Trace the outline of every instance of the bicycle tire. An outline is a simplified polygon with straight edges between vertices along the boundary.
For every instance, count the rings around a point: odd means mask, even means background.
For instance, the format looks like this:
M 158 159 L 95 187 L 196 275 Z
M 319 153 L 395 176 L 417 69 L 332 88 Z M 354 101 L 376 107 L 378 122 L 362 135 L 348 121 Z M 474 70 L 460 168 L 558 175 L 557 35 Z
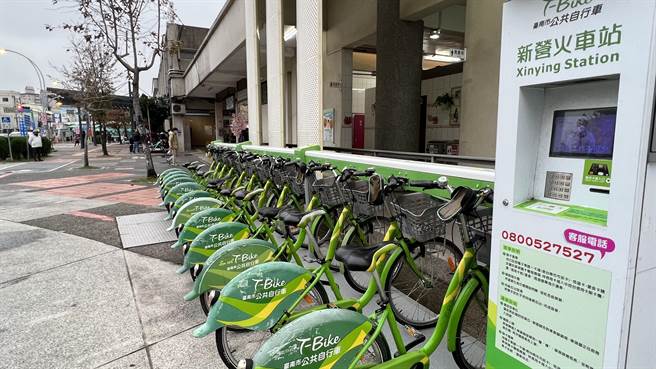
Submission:
M 322 246 L 327 248 L 328 243 L 329 244 L 332 233 L 332 228 L 330 224 L 334 224 L 334 221 L 330 221 L 330 217 L 334 219 L 332 211 L 326 210 L 326 214 L 320 216 L 317 225 L 313 231 L 313 236 L 317 242 L 318 246 Z M 318 258 L 322 257 L 315 252 L 315 256 Z
M 485 357 L 487 324 L 487 296 L 484 295 L 480 281 L 467 299 L 463 311 L 459 318 L 456 333 L 456 347 L 452 354 L 453 358 L 460 369 L 480 369 L 485 368 L 486 362 Z M 468 329 L 479 330 L 475 333 L 475 337 L 468 333 L 467 336 L 472 337 L 479 341 L 474 341 L 465 343 L 463 339 L 463 322 L 467 322 Z M 479 300 L 477 304 L 472 305 L 473 300 L 474 301 L 483 296 L 485 300 Z M 480 356 L 481 360 L 473 359 Z M 474 305 L 474 310 L 469 309 Z M 466 355 L 471 352 L 473 355 Z
M 394 262 L 392 269 L 394 271 L 392 277 L 386 279 L 384 288 L 395 316 L 399 322 L 421 329 L 431 327 L 437 322 L 442 301 L 455 268 L 462 258 L 462 251 L 451 241 L 443 237 L 437 237 L 422 244 L 425 249 L 423 257 L 416 257 L 415 262 L 418 268 L 425 273 L 425 277 L 433 284 L 432 288 L 426 288 L 407 263 L 404 254 L 400 254 Z M 408 297 L 418 304 L 417 306 L 408 301 Z
M 238 329 L 234 329 L 227 327 L 221 327 L 215 333 L 215 338 L 217 350 L 220 357 L 223 362 L 228 369 L 237 369 L 238 362 L 242 359 L 252 357 L 257 350 L 272 334 L 270 331 L 257 331 Z M 316 293 L 316 297 L 321 300 L 315 305 L 323 305 L 329 303 L 328 296 L 321 282 L 318 282 L 313 289 Z M 234 351 L 230 346 L 235 347 L 234 343 L 238 347 L 247 348 L 252 348 L 256 349 L 245 355 L 241 353 L 240 357 L 234 357 Z M 229 337 L 229 335 L 239 334 L 241 338 Z
M 335 216 L 331 210 L 330 212 L 324 215 L 321 215 L 316 226 L 312 231 L 312 235 L 316 243 L 311 249 L 314 257 L 318 260 L 325 260 L 329 248 L 332 235 L 332 229 L 335 227 L 330 225 L 334 223 Z M 331 271 L 340 271 L 339 261 L 333 260 L 330 266 Z
M 205 315 L 206 317 L 208 314 L 210 309 L 218 299 L 219 295 L 220 295 L 220 291 L 214 291 L 214 296 L 210 298 L 212 291 L 208 291 L 201 294 L 198 299 L 199 299 L 200 304 Z

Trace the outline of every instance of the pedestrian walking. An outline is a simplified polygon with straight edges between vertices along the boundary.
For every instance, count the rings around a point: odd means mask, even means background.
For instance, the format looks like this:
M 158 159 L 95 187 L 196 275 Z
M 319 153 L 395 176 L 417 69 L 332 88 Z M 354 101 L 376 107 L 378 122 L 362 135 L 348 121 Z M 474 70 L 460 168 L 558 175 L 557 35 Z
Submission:
M 133 153 L 137 153 L 140 152 L 141 138 L 139 131 L 136 131 L 133 136 L 133 142 L 134 144 Z
M 35 130 L 28 140 L 28 143 L 32 150 L 32 153 L 34 161 L 42 161 L 41 156 L 42 146 L 43 146 L 41 137 L 38 130 Z
M 80 144 L 80 139 L 79 135 L 76 134 L 74 138 L 74 149 L 78 147 Z
M 169 131 L 169 136 L 168 140 L 169 146 L 169 150 L 171 154 L 170 160 L 170 164 L 172 165 L 176 165 L 176 161 L 178 149 L 178 145 L 177 128 L 174 128 Z
M 130 153 L 133 153 L 134 151 L 134 135 L 132 135 L 131 137 L 130 135 L 129 142 L 129 147 Z

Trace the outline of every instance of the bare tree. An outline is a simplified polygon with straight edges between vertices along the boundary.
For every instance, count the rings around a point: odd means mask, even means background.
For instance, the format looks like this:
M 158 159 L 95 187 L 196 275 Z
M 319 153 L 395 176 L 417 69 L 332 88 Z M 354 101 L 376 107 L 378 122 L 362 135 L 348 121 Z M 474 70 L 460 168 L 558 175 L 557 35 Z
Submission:
M 139 99 L 140 73 L 151 68 L 164 47 L 161 36 L 163 23 L 166 19 L 175 19 L 172 0 L 52 0 L 54 5 L 64 1 L 75 4 L 82 17 L 82 21 L 76 24 L 65 24 L 60 27 L 83 35 L 86 40 L 90 42 L 97 39 L 101 39 L 105 42 L 115 58 L 132 76 L 133 128 L 145 133 Z M 147 176 L 156 176 L 148 144 L 146 146 Z M 51 26 L 46 27 L 50 30 L 55 28 Z M 142 136 L 149 138 L 151 134 Z
M 106 112 L 112 109 L 111 104 L 115 90 L 115 83 L 117 76 L 115 68 L 116 62 L 110 51 L 105 48 L 102 43 L 91 43 L 77 39 L 73 39 L 68 50 L 73 56 L 70 66 L 66 66 L 57 69 L 64 77 L 64 86 L 74 93 L 73 99 L 77 102 L 78 108 L 83 108 L 87 114 L 87 126 L 91 120 L 90 116 L 101 124 L 101 131 L 106 132 L 103 126 L 106 124 Z M 88 167 L 88 146 L 85 141 L 84 167 Z M 106 144 L 106 136 L 102 138 L 103 154 L 108 155 Z

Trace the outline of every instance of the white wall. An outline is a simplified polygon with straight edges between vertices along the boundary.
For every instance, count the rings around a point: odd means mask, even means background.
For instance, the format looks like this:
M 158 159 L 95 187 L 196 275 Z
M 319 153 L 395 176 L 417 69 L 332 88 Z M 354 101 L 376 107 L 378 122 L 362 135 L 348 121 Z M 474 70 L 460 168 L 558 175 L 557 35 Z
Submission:
M 431 79 L 423 80 L 421 88 L 421 94 L 427 96 L 427 120 L 426 125 L 427 129 L 426 136 L 426 142 L 431 141 L 436 141 L 459 140 L 460 134 L 460 127 L 450 125 L 449 116 L 449 110 L 442 107 L 433 107 L 436 98 L 446 93 L 452 94 L 452 88 L 462 86 L 462 73 L 450 75 Z M 438 116 L 438 125 L 433 124 L 430 119 L 431 116 Z M 462 117 L 462 109 L 459 109 L 460 117 Z
M 352 85 L 352 113 L 354 114 L 358 113 L 363 115 L 365 112 L 365 90 L 376 86 L 376 80 L 375 76 L 359 75 L 354 75 Z
M 365 141 L 364 148 L 367 149 L 375 149 L 375 115 L 374 106 L 376 99 L 376 88 L 370 88 L 365 91 L 365 103 L 364 107 L 365 119 Z
M 464 64 L 462 97 L 463 111 L 461 115 L 462 127 L 460 131 L 460 155 L 494 157 L 496 150 L 496 136 L 499 83 L 502 8 L 504 1 L 500 0 L 472 1 L 467 2 L 465 43 L 467 50 L 467 60 Z

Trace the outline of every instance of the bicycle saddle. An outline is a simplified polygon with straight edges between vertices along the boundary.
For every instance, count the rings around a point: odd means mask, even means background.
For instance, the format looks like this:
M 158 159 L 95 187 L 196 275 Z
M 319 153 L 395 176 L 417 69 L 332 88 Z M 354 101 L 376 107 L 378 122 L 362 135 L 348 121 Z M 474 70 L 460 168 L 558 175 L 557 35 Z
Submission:
M 302 212 L 298 210 L 292 209 L 283 209 L 278 215 L 278 219 L 282 220 L 286 225 L 297 226 L 305 215 L 309 214 L 311 212 Z
M 248 194 L 246 190 L 238 190 L 234 195 L 237 200 L 244 200 L 244 199 L 247 195 Z
M 280 211 L 280 209 L 275 207 L 263 207 L 258 209 L 258 214 L 263 217 L 269 220 L 272 220 L 276 218 L 276 217 Z
M 224 196 L 228 196 L 231 195 L 232 191 L 231 189 L 223 189 L 220 191 L 220 195 Z
M 476 192 L 473 190 L 466 187 L 458 187 L 453 192 L 449 201 L 444 205 L 438 209 L 438 217 L 443 221 L 449 221 L 462 212 L 469 212 L 476 202 Z
M 225 177 L 217 179 L 214 179 L 207 182 L 209 188 L 209 185 L 214 185 L 212 186 L 218 187 L 222 185 L 226 180 L 230 178 L 230 176 L 225 176 Z
M 371 265 L 374 256 L 377 251 L 390 243 L 389 240 L 385 242 L 381 242 L 368 247 L 358 246 L 344 246 L 337 249 L 335 255 L 335 259 L 343 263 L 345 267 L 351 271 L 367 271 Z

